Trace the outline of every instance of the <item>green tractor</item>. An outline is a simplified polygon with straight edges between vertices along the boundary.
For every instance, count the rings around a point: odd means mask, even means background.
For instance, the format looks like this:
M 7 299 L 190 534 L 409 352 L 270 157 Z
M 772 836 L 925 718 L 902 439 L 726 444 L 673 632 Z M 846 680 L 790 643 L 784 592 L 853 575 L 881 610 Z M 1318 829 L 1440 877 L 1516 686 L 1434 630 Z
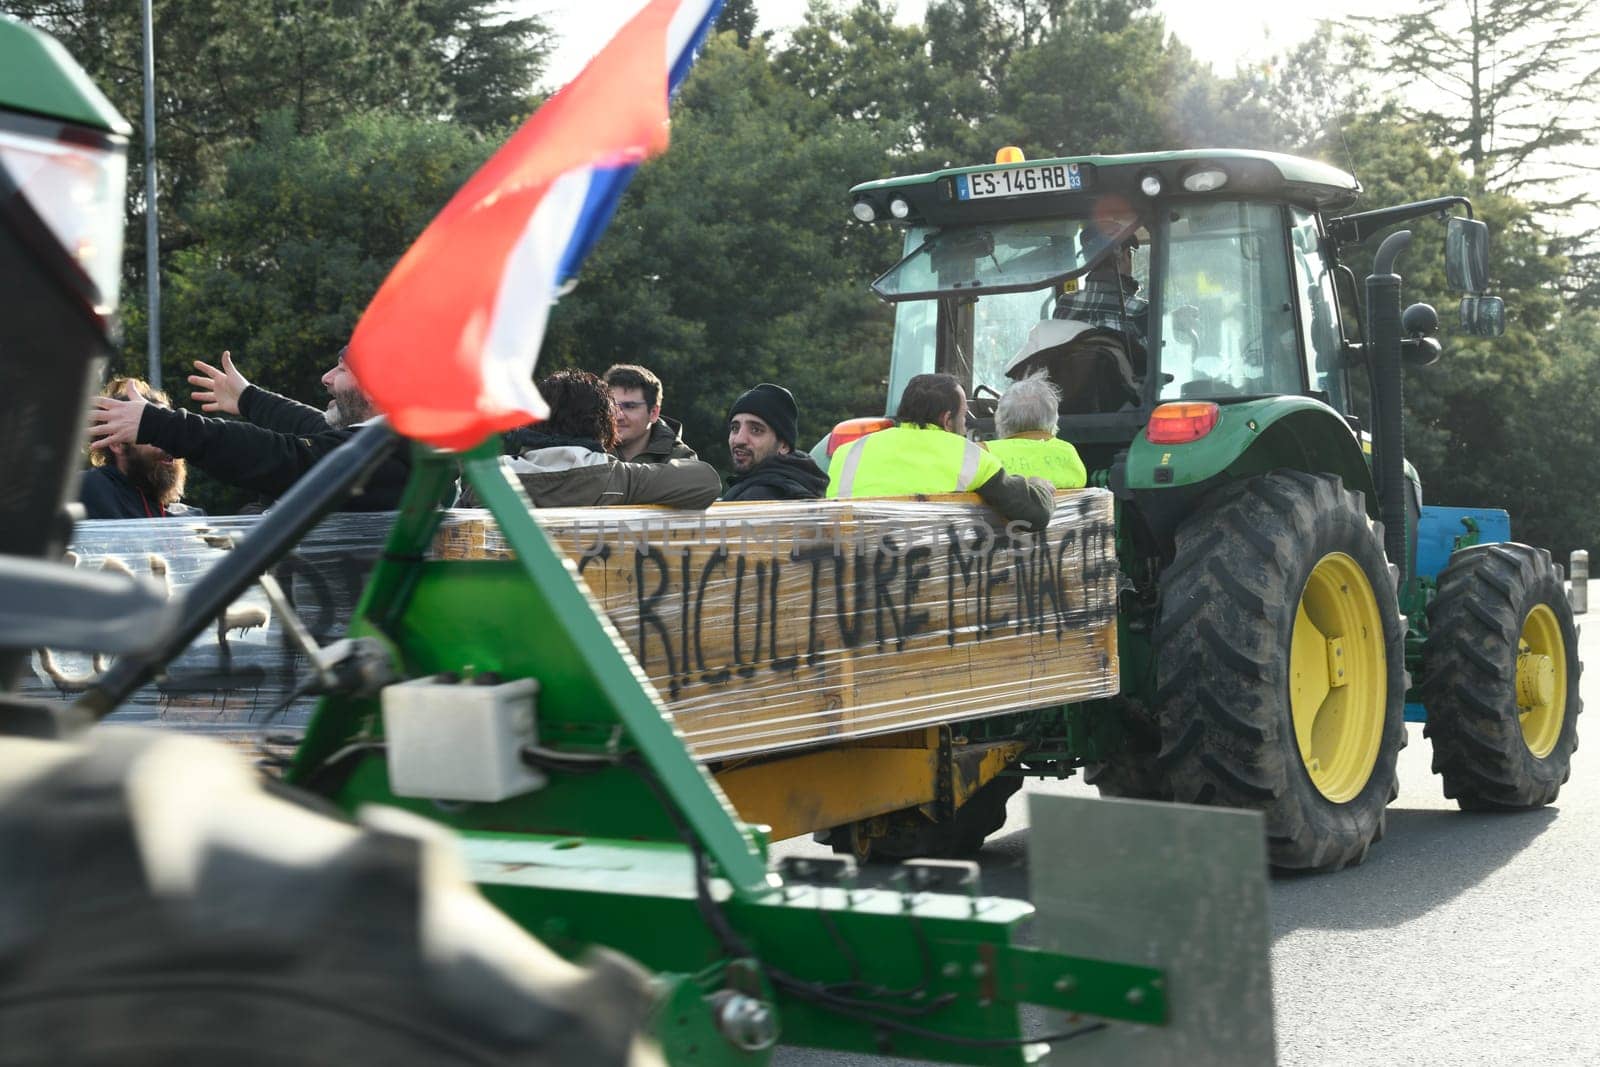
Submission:
M 1354 177 L 1318 162 L 1263 152 L 1205 150 L 1028 161 L 1006 148 L 994 164 L 864 183 L 850 192 L 855 219 L 904 228 L 904 256 L 872 286 L 896 308 L 888 411 L 914 374 L 947 371 L 964 383 L 981 434 L 1009 382 L 1042 371 L 1063 393 L 1058 434 L 1079 448 L 1093 483 L 1111 488 L 1118 504 L 1120 698 L 1065 710 L 1066 736 L 1021 759 L 1023 771 L 1067 773 L 1081 765 L 1103 794 L 1255 809 L 1265 814 L 1272 864 L 1288 870 L 1331 870 L 1360 862 L 1383 831 L 1408 717 L 1425 720 L 1446 794 L 1466 809 L 1518 809 L 1551 803 L 1568 774 L 1580 704 L 1574 622 L 1549 553 L 1510 541 L 1505 512 L 1423 508 L 1420 479 L 1404 458 L 1401 369 L 1438 359 L 1438 313 L 1423 303 L 1402 310 L 1396 260 L 1412 243 L 1408 229 L 1384 238 L 1361 297 L 1344 253 L 1396 224 L 1435 215 L 1444 221 L 1448 278 L 1461 291 L 1460 328 L 1477 337 L 1503 333 L 1504 302 L 1487 294 L 1487 229 L 1461 196 L 1347 214 L 1362 190 Z M 843 426 L 817 448 L 827 452 L 866 427 Z
M 415 447 L 412 481 L 346 639 L 318 648 L 300 621 L 284 623 L 311 663 L 301 688 L 325 696 L 310 731 L 293 755 L 267 745 L 265 778 L 217 744 L 156 729 L 91 728 L 169 664 L 256 582 L 294 613 L 269 571 L 403 443 L 383 419 L 370 421 L 289 491 L 174 600 L 144 578 L 65 566 L 86 400 L 113 348 L 127 126 L 53 39 L 0 17 L 0 258 L 1 438 L 27 460 L 0 474 L 0 1022 L 0 1065 L 201 1062 L 268 1064 L 769 1064 L 779 1042 L 965 1064 L 1027 1065 L 1068 1040 L 1102 1059 L 1182 1055 L 1185 1063 L 1271 1063 L 1273 1048 L 1263 843 L 1256 814 L 1037 797 L 1034 832 L 1086 862 L 1037 872 L 1038 926 L 1025 942 L 1030 903 L 981 893 L 976 864 L 908 863 L 891 887 L 858 884 L 850 860 L 769 856 L 767 827 L 743 820 L 685 742 L 641 668 L 501 463 L 497 440 L 463 455 Z M 72 706 L 15 691 L 21 658 L 38 645 L 119 656 Z M 443 559 L 432 549 L 459 472 L 487 504 L 514 558 Z M 1133 836 L 1182 861 L 1159 868 L 1118 861 L 1117 844 Z M 1137 901 L 1137 922 L 1106 923 L 1104 898 Z

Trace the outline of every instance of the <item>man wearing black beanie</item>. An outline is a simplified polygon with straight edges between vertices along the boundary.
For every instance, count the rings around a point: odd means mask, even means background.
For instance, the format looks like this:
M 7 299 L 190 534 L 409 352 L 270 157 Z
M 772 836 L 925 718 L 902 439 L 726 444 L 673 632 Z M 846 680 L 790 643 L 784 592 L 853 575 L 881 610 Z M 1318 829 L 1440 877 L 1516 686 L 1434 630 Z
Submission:
M 729 409 L 729 447 L 735 474 L 721 500 L 730 501 L 821 499 L 828 487 L 828 477 L 807 454 L 794 448 L 798 435 L 798 406 L 789 389 L 763 382 L 741 395 Z

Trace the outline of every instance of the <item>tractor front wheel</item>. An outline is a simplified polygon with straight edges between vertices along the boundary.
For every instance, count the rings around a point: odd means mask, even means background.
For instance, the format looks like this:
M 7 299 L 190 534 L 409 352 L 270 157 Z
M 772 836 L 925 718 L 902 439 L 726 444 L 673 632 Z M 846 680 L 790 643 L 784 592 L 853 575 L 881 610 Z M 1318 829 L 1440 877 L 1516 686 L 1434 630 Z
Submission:
M 1548 552 L 1513 542 L 1469 547 L 1454 554 L 1439 578 L 1439 592 L 1428 608 L 1430 631 L 1423 652 L 1424 680 L 1420 691 L 1428 713 L 1425 734 L 1433 743 L 1433 771 L 1443 777 L 1444 793 L 1466 810 L 1520 809 L 1553 803 L 1570 773 L 1571 757 L 1577 746 L 1576 720 L 1581 708 L 1576 627 L 1562 585 Z
M 1337 477 L 1280 470 L 1229 486 L 1179 528 L 1173 562 L 1162 577 L 1160 621 L 1156 630 L 1158 711 L 1163 744 L 1160 760 L 1177 801 L 1260 810 L 1265 817 L 1270 861 L 1281 870 L 1327 871 L 1359 863 L 1383 831 L 1386 805 L 1397 793 L 1396 760 L 1405 741 L 1403 631 L 1379 528 L 1366 514 L 1362 494 L 1345 490 Z

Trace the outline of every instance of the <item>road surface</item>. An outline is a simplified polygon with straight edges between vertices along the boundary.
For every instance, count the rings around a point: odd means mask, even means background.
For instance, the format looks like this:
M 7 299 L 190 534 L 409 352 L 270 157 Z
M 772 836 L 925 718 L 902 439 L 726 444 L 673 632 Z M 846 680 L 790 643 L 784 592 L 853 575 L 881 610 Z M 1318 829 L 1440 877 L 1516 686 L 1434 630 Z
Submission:
M 1588 715 L 1579 721 L 1580 748 L 1558 802 L 1546 809 L 1514 814 L 1472 815 L 1444 799 L 1420 725 L 1408 725 L 1409 744 L 1400 757 L 1400 794 L 1389 810 L 1387 835 L 1360 867 L 1330 875 L 1275 879 L 1270 888 L 1275 1023 L 1279 1062 L 1287 1067 L 1510 1064 L 1600 1065 L 1600 754 L 1600 619 L 1586 628 L 1579 616 L 1582 659 L 1597 667 L 1581 680 Z M 1027 893 L 1026 804 L 1020 794 L 1010 804 L 1010 820 L 982 853 L 985 892 L 1024 897 Z M 857 1067 L 896 1060 L 786 1048 L 777 1055 L 777 1067 Z M 1065 783 L 1029 782 L 1025 790 L 1094 793 L 1075 778 Z M 808 840 L 779 845 L 778 855 L 826 851 Z

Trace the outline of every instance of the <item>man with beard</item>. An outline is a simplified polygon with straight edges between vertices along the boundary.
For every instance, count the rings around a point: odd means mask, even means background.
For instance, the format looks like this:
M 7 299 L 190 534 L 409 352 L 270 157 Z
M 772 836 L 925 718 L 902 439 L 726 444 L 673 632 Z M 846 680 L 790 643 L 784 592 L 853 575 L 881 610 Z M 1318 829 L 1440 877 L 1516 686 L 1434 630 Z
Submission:
M 89 519 L 154 518 L 198 513 L 198 509 L 180 503 L 186 480 L 186 463 L 155 446 L 121 443 L 91 450 L 89 456 L 91 467 L 82 480 L 80 500 Z M 101 396 L 142 400 L 165 407 L 170 407 L 168 396 L 141 379 L 118 376 L 110 380 Z
M 249 385 L 225 357 L 222 370 L 196 360 L 197 375 L 190 380 L 201 386 L 223 385 L 195 393 L 208 410 L 239 414 L 250 421 L 213 418 L 153 405 L 141 399 L 98 398 L 89 416 L 92 447 L 146 443 L 188 460 L 219 481 L 275 497 L 284 493 L 319 460 L 345 442 L 377 413 L 347 366 L 343 348 L 336 363 L 321 379 L 332 398 L 325 412 Z M 368 481 L 363 491 L 344 503 L 346 511 L 382 511 L 396 508 L 410 472 L 410 449 L 396 448 Z
M 321 382 L 331 397 L 325 409 L 319 409 L 272 392 L 251 383 L 236 367 L 229 351 L 223 351 L 219 367 L 197 359 L 193 364 L 196 372 L 187 379 L 192 386 L 191 399 L 200 404 L 205 412 L 240 416 L 255 425 L 281 433 L 298 434 L 318 434 L 330 428 L 351 430 L 377 414 L 346 365 L 347 348 L 341 348 L 335 365 L 321 377 Z
M 820 499 L 827 490 L 828 477 L 806 453 L 794 450 L 798 432 L 798 408 L 791 391 L 772 383 L 761 383 L 741 395 L 730 408 L 728 441 L 735 474 L 721 499 L 725 501 L 758 501 Z

